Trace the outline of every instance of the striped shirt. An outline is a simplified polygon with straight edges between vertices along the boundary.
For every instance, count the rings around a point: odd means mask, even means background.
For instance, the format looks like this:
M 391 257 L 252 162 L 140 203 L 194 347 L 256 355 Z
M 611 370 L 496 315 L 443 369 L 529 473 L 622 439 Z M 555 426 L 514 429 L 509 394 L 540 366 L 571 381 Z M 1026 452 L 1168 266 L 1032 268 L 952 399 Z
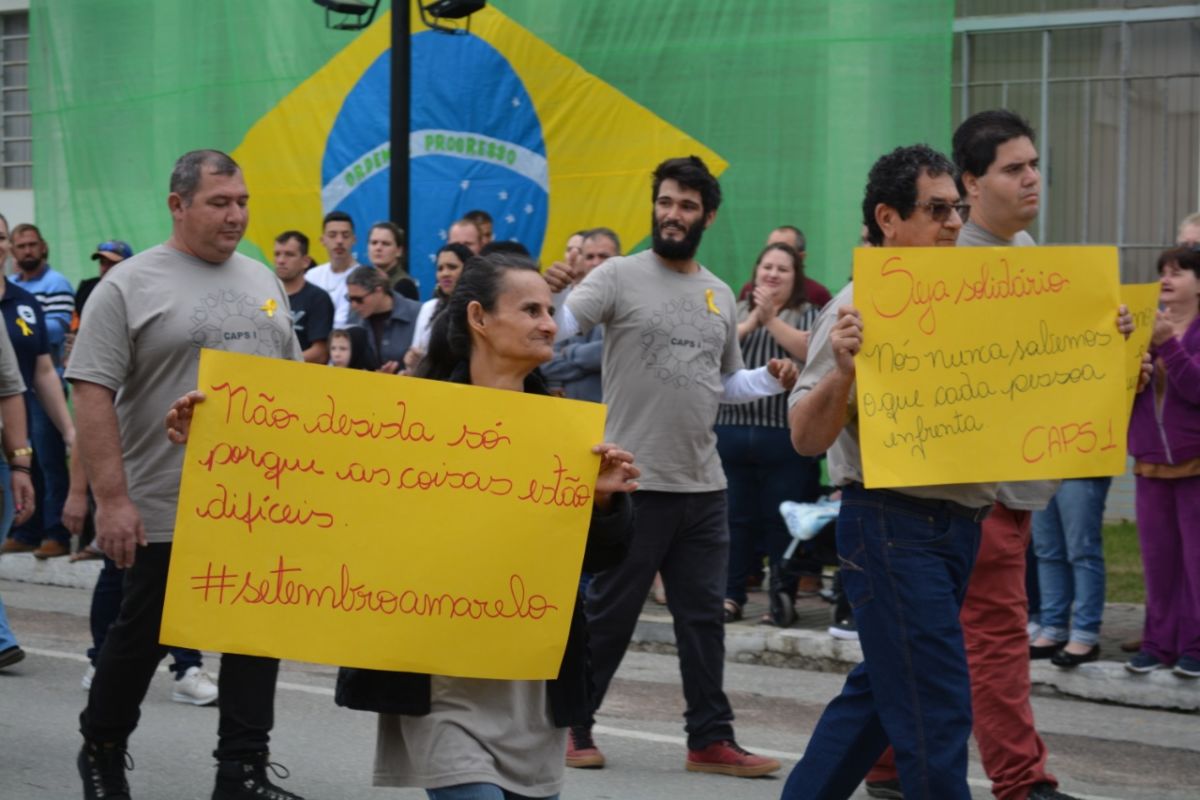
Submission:
M 74 289 L 65 276 L 46 265 L 40 273 L 32 278 L 18 269 L 9 279 L 38 299 L 44 309 L 46 331 L 51 350 L 51 354 L 56 366 L 61 362 L 61 346 L 67 333 L 70 329 L 75 309 Z
M 716 421 L 716 425 L 760 426 L 765 427 L 787 428 L 787 393 L 784 392 L 743 404 L 722 404 L 719 408 Z M 771 359 L 791 357 L 766 328 L 758 326 L 742 339 L 740 344 L 746 368 L 751 369 L 766 366 Z M 810 303 L 805 303 L 798 309 L 785 309 L 778 312 L 779 319 L 799 330 L 811 330 L 820 311 Z M 748 300 L 738 302 L 738 317 L 739 323 L 748 318 L 750 311 Z M 797 361 L 799 367 L 803 368 L 803 362 Z

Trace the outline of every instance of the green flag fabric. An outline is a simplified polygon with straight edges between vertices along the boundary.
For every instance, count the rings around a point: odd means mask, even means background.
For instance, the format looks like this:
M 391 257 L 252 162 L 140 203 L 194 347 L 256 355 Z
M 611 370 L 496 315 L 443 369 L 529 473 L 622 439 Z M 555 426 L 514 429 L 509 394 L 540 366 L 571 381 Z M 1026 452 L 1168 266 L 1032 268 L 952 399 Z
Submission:
M 846 282 L 861 221 L 861 195 L 868 166 L 885 150 L 920 140 L 943 148 L 950 138 L 951 0 L 606 0 L 601 4 L 552 0 L 495 0 L 473 20 L 470 37 L 447 37 L 413 25 L 412 270 L 420 277 L 449 220 L 468 207 L 484 207 L 497 218 L 497 231 L 522 240 L 546 261 L 560 254 L 567 232 L 599 225 L 615 227 L 630 250 L 650 232 L 649 171 L 666 155 L 701 154 L 721 177 L 725 202 L 700 251 L 702 261 L 736 287 L 746 279 L 769 230 L 781 224 L 797 225 L 808 235 L 808 273 L 835 289 Z M 37 215 L 56 267 L 75 279 L 92 273 L 88 254 L 100 240 L 122 237 L 139 250 L 166 239 L 170 223 L 164 203 L 171 164 L 185 150 L 209 146 L 236 154 L 246 170 L 253 226 L 242 249 L 261 257 L 279 229 L 295 227 L 316 238 L 324 211 L 349 207 L 360 228 L 359 259 L 365 257 L 365 224 L 385 217 L 391 147 L 386 131 L 390 20 L 386 1 L 374 26 L 360 33 L 325 29 L 323 10 L 302 0 L 118 0 L 33 0 L 31 7 L 31 82 Z M 477 79 L 496 76 L 491 90 L 465 91 L 455 81 Z

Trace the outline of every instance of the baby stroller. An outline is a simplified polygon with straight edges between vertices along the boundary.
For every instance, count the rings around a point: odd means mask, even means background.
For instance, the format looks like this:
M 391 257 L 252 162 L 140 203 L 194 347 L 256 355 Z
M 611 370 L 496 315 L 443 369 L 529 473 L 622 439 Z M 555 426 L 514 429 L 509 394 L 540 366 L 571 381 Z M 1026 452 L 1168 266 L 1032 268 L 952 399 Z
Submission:
M 803 574 L 820 574 L 826 566 L 838 567 L 836 543 L 836 524 L 841 502 L 825 497 L 813 503 L 785 501 L 780 504 L 780 512 L 793 539 L 784 554 L 778 576 L 772 575 L 769 597 L 772 622 L 782 627 L 788 627 L 795 619 L 794 601 L 789 592 L 781 590 L 783 586 L 794 585 L 796 578 Z M 828 632 L 835 638 L 857 640 L 852 611 L 841 588 L 840 570 L 834 574 L 831 588 L 820 590 L 820 597 L 833 605 L 832 622 Z

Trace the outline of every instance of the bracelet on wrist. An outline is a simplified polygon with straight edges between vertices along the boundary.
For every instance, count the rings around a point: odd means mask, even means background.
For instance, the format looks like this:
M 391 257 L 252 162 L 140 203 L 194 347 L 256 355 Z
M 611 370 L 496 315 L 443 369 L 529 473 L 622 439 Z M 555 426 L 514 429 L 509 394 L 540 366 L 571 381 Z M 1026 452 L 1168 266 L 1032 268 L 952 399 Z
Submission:
M 31 467 L 23 465 L 10 465 L 10 470 L 16 472 L 31 474 Z

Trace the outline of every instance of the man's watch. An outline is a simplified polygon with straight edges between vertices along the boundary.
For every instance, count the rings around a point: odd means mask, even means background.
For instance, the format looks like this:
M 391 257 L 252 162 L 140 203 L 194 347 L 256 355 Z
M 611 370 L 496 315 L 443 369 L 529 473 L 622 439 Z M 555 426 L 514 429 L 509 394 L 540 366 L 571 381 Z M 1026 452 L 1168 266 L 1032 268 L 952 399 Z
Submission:
M 18 448 L 8 453 L 8 458 L 10 461 L 16 458 L 26 456 L 32 456 L 34 452 L 33 448 L 29 446 Z

